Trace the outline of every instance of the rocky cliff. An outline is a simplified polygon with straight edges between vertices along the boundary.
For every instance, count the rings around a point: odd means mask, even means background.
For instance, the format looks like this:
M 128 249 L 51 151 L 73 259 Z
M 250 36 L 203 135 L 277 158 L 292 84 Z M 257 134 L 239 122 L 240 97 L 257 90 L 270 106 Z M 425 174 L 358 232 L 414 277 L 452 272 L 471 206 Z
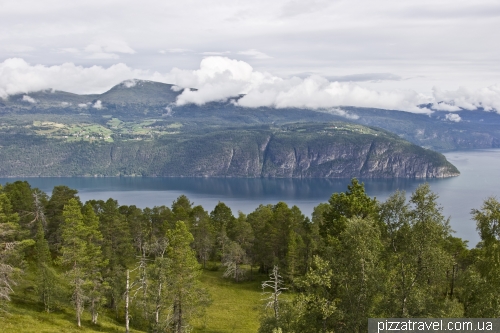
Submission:
M 52 140 L 43 140 L 26 144 L 19 140 L 0 149 L 0 176 L 103 176 L 232 177 L 321 178 L 349 178 L 353 177 L 372 178 L 429 178 L 457 176 L 459 172 L 443 155 L 414 145 L 387 132 L 358 125 L 335 123 L 334 124 L 294 125 L 277 128 L 224 130 L 202 134 L 147 141 L 117 141 L 113 143 L 59 142 Z

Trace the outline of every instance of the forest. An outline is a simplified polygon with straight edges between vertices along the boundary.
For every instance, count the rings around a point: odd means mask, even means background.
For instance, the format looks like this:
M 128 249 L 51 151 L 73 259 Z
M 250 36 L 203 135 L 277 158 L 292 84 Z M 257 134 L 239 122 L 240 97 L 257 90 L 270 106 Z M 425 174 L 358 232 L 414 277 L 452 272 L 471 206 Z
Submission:
M 353 333 L 367 332 L 367 318 L 425 318 L 448 317 L 492 318 L 500 316 L 500 204 L 494 197 L 487 198 L 482 206 L 471 211 L 471 219 L 475 222 L 482 242 L 470 249 L 466 241 L 454 236 L 450 225 L 428 184 L 420 185 L 408 198 L 404 192 L 394 192 L 384 203 L 368 196 L 362 183 L 354 178 L 345 192 L 334 193 L 327 202 L 316 206 L 311 218 L 304 216 L 297 206 L 289 207 L 284 201 L 273 205 L 261 205 L 248 215 L 238 212 L 235 216 L 228 206 L 220 201 L 210 213 L 201 206 L 196 206 L 183 194 L 170 205 L 142 209 L 135 206 L 123 206 L 113 199 L 81 202 L 77 191 L 66 186 L 55 186 L 50 196 L 25 181 L 17 181 L 0 186 L 0 319 L 8 321 L 14 300 L 34 299 L 39 311 L 51 315 L 70 308 L 76 326 L 98 327 L 105 314 L 113 316 L 123 332 L 203 332 L 192 324 L 214 305 L 214 296 L 201 282 L 201 277 L 209 272 L 221 271 L 220 279 L 236 285 L 249 281 L 258 281 L 257 292 L 263 293 L 254 306 L 259 312 L 258 333 L 339 332 Z

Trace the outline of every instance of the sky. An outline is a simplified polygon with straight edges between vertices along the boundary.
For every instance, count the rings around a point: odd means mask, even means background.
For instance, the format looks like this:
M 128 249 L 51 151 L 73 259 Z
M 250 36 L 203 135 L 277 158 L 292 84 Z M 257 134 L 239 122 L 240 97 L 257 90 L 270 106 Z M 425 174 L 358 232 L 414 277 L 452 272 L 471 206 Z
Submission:
M 243 106 L 307 107 L 320 108 L 342 105 L 369 106 L 417 112 L 430 112 L 416 105 L 431 103 L 444 111 L 456 111 L 462 108 L 473 109 L 500 110 L 500 45 L 497 35 L 500 30 L 500 2 L 496 0 L 423 0 L 417 1 L 395 0 L 277 0 L 269 1 L 211 0 L 157 1 L 99 0 L 73 1 L 51 0 L 0 0 L 0 97 L 50 88 L 78 93 L 101 93 L 124 80 L 135 78 L 153 80 L 174 84 L 181 88 L 198 88 L 197 92 L 185 90 L 177 103 L 203 103 L 241 93 L 248 94 L 241 102 Z

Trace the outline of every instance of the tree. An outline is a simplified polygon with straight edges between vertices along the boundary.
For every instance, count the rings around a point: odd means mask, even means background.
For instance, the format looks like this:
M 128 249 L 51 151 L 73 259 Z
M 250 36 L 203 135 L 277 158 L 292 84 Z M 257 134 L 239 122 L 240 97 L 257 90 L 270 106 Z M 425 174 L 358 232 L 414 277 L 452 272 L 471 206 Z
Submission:
M 225 246 L 230 240 L 227 233 L 228 226 L 232 226 L 235 221 L 235 217 L 234 217 L 230 208 L 222 202 L 218 202 L 214 209 L 210 214 L 210 218 L 213 228 L 215 232 L 216 248 L 218 252 L 216 255 L 217 259 L 222 259 L 222 256 L 225 250 Z
M 168 318 L 162 318 L 169 315 L 164 313 L 169 307 L 171 303 L 171 295 L 169 292 L 169 274 L 171 274 L 170 268 L 172 260 L 166 256 L 168 241 L 164 238 L 163 241 L 158 241 L 155 245 L 153 251 L 155 258 L 153 262 L 148 269 L 147 279 L 148 278 L 146 290 L 148 299 L 145 303 L 148 305 L 149 311 L 151 317 L 149 321 L 152 332 L 163 332 L 168 326 Z
M 322 233 L 325 237 L 337 237 L 345 228 L 347 223 L 347 219 L 354 217 L 365 219 L 366 218 L 371 218 L 374 222 L 378 221 L 378 201 L 369 197 L 366 193 L 364 188 L 364 184 L 359 182 L 356 178 L 353 178 L 346 192 L 342 193 L 334 193 L 329 200 L 330 207 L 324 214 L 324 220 L 321 227 Z
M 236 282 L 240 281 L 244 275 L 244 271 L 240 266 L 245 263 L 247 259 L 246 254 L 242 247 L 237 243 L 231 240 L 226 247 L 222 259 L 222 264 L 227 268 L 223 274 L 224 277 L 229 277 L 233 278 Z
M 14 276 L 17 270 L 15 263 L 15 258 L 18 250 L 19 242 L 17 239 L 19 228 L 19 219 L 18 214 L 13 212 L 10 202 L 6 194 L 0 191 L 0 308 L 4 306 L 3 302 L 10 301 L 10 296 L 16 283 Z M 0 190 L 2 190 L 1 185 Z
M 269 230 L 273 214 L 273 205 L 260 205 L 255 210 L 247 216 L 247 220 L 252 227 L 254 236 L 256 236 L 254 240 L 251 253 L 252 257 L 251 259 L 253 264 L 259 264 L 259 271 L 263 273 L 268 273 L 268 271 L 274 264 L 274 257 L 272 247 L 272 240 L 269 239 L 270 235 Z
M 344 231 L 339 235 L 340 249 L 332 259 L 333 263 L 332 267 L 336 274 L 333 280 L 336 290 L 335 297 L 329 299 L 333 301 L 336 297 L 339 301 L 338 307 L 342 309 L 342 321 L 337 324 L 337 331 L 358 333 L 366 331 L 366 318 L 378 317 L 383 285 L 385 281 L 384 268 L 382 262 L 382 244 L 379 230 L 372 220 L 353 217 L 348 220 Z
M 32 194 L 32 190 L 30 184 L 26 181 L 16 181 L 13 183 L 7 183 L 3 190 L 8 197 L 12 207 L 12 211 L 18 214 L 19 218 L 19 223 L 23 229 L 31 231 L 32 230 L 36 231 L 36 224 L 32 222 L 34 222 L 32 214 L 35 210 Z
M 491 244 L 496 244 L 500 242 L 500 203 L 495 198 L 491 197 L 484 201 L 481 209 L 472 209 L 471 213 L 473 218 L 476 222 L 477 228 L 482 241 L 487 247 Z
M 500 203 L 494 197 L 487 198 L 480 209 L 474 209 L 471 211 L 472 217 L 476 222 L 477 229 L 481 238 L 481 242 L 473 252 L 474 256 L 474 262 L 465 273 L 461 280 L 464 285 L 462 289 L 462 297 L 464 301 L 465 315 L 468 317 L 496 317 L 500 316 L 500 215 Z
M 119 213 L 124 217 L 128 224 L 130 232 L 133 238 L 133 243 L 136 253 L 140 254 L 146 251 L 147 244 L 152 241 L 152 227 L 151 222 L 148 218 L 150 214 L 145 214 L 142 209 L 138 208 L 134 205 L 130 206 L 119 206 Z M 148 207 L 147 209 L 148 213 L 151 211 Z
M 418 187 L 412 195 L 408 205 L 405 201 L 404 194 L 396 193 L 382 206 L 381 214 L 388 231 L 387 255 L 389 275 L 387 279 L 386 301 L 385 312 L 387 317 L 408 317 L 461 316 L 460 307 L 456 307 L 456 300 L 451 300 L 447 297 L 448 281 L 448 275 L 454 264 L 453 257 L 446 251 L 446 244 L 450 234 L 448 222 L 441 213 L 442 209 L 437 203 L 437 195 L 431 192 L 428 183 Z
M 61 250 L 62 256 L 61 260 L 62 264 L 68 268 L 66 275 L 72 291 L 72 299 L 76 312 L 77 327 L 81 327 L 81 315 L 84 308 L 84 304 L 87 299 L 84 288 L 86 274 L 85 269 L 87 263 L 89 259 L 87 249 L 87 244 L 85 238 L 87 234 L 87 229 L 84 223 L 79 202 L 72 197 L 64 207 L 63 212 L 64 221 L 61 226 L 62 236 L 62 243 Z
M 172 224 L 169 229 L 171 229 L 175 228 L 175 222 L 180 221 L 190 222 L 189 221 L 190 216 L 192 209 L 192 207 L 193 203 L 189 201 L 189 200 L 185 195 L 181 195 L 173 202 L 171 207 L 173 215 Z
M 92 205 L 94 211 L 99 219 L 99 230 L 102 236 L 102 254 L 109 262 L 102 271 L 103 277 L 107 284 L 106 293 L 108 305 L 113 308 L 118 316 L 119 305 L 122 300 L 122 296 L 125 292 L 124 288 L 126 281 L 126 274 L 127 264 L 132 262 L 134 257 L 134 250 L 129 225 L 125 216 L 120 214 L 118 202 L 110 198 L 105 202 L 101 200 L 88 202 Z
M 335 275 L 330 261 L 315 255 L 313 258 L 311 268 L 304 277 L 297 283 L 301 291 L 296 297 L 291 305 L 281 309 L 282 314 L 278 323 L 275 327 L 289 327 L 288 332 L 314 333 L 319 332 L 326 333 L 334 331 L 341 319 L 342 312 L 336 307 L 339 301 L 335 296 L 336 286 L 334 282 Z
M 270 275 L 270 280 L 262 282 L 262 287 L 264 295 L 268 295 L 267 299 L 266 308 L 272 309 L 275 319 L 279 319 L 280 313 L 279 311 L 280 307 L 280 302 L 279 297 L 283 291 L 287 289 L 283 287 L 284 282 L 283 279 L 279 273 L 279 269 L 277 265 L 275 265 L 271 274 Z M 271 289 L 271 292 L 266 292 L 267 287 Z
M 35 236 L 35 258 L 37 277 L 37 289 L 40 299 L 44 305 L 45 310 L 48 314 L 53 309 L 58 289 L 57 284 L 57 275 L 52 266 L 52 261 L 48 243 L 44 236 L 44 231 L 42 223 L 38 221 L 37 226 L 37 233 Z
M 61 245 L 61 226 L 64 222 L 63 210 L 65 205 L 72 199 L 75 199 L 81 207 L 81 203 L 79 198 L 76 194 L 79 192 L 66 186 L 55 186 L 52 191 L 52 194 L 46 205 L 46 207 L 47 229 L 46 237 L 49 243 L 51 250 L 57 253 Z
M 98 314 L 101 304 L 105 303 L 104 291 L 108 285 L 104 283 L 101 271 L 108 263 L 108 260 L 103 258 L 101 249 L 101 245 L 103 238 L 99 228 L 99 220 L 93 210 L 92 206 L 88 203 L 82 208 L 83 222 L 86 229 L 86 233 L 85 237 L 86 243 L 86 256 L 88 259 L 85 266 L 86 281 L 85 286 L 87 296 L 90 304 L 91 320 L 93 324 L 97 324 Z
M 209 303 L 209 297 L 206 291 L 200 287 L 199 277 L 200 273 L 200 267 L 196 259 L 195 254 L 190 245 L 193 241 L 193 237 L 189 232 L 183 220 L 176 223 L 176 228 L 167 232 L 167 237 L 169 241 L 167 252 L 170 260 L 168 288 L 171 292 L 173 301 L 172 308 L 173 310 L 171 327 L 174 333 L 181 333 L 186 332 L 189 325 L 189 319 L 194 315 L 202 313 L 204 309 Z

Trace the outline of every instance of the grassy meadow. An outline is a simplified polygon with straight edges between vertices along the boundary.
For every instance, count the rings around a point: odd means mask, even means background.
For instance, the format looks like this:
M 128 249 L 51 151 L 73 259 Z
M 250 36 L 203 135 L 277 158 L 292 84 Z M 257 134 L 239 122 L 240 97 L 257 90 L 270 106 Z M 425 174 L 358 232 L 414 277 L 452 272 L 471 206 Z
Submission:
M 231 280 L 222 277 L 223 270 L 213 271 L 204 270 L 201 279 L 203 285 L 211 295 L 212 303 L 206 310 L 205 315 L 192 321 L 194 332 L 219 333 L 256 332 L 259 326 L 259 320 L 264 304 L 261 287 L 261 281 L 266 280 L 267 276 L 254 274 L 252 279 L 237 283 Z M 59 332 L 63 333 L 118 332 L 124 332 L 124 326 L 122 318 L 116 321 L 114 313 L 110 312 L 99 315 L 99 325 L 92 325 L 89 313 L 85 311 L 83 315 L 82 328 L 77 328 L 74 311 L 70 308 L 63 308 L 49 314 L 45 312 L 42 304 L 36 301 L 36 297 L 33 292 L 22 290 L 23 286 L 18 287 L 8 308 L 8 313 L 0 313 L 0 333 L 48 333 Z M 132 328 L 130 332 L 141 332 Z

